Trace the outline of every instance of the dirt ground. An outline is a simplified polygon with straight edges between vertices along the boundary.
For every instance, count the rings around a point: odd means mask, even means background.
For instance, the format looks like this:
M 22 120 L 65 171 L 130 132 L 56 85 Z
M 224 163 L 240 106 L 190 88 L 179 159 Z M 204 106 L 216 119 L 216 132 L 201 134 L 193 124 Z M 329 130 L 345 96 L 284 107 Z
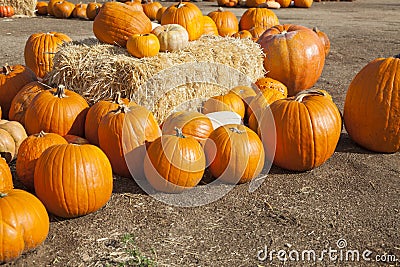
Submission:
M 300 252 L 300 259 L 286 262 L 285 266 L 374 266 L 379 265 L 400 266 L 400 260 L 396 262 L 390 255 L 400 256 L 400 154 L 378 154 L 362 149 L 350 140 L 344 129 L 336 151 L 324 165 L 310 172 L 294 173 L 273 167 L 262 185 L 255 192 L 249 193 L 247 184 L 238 186 L 221 199 L 205 206 L 190 208 L 169 206 L 143 193 L 132 179 L 116 178 L 112 197 L 108 204 L 98 212 L 80 218 L 64 220 L 51 216 L 51 225 L 48 239 L 38 248 L 5 266 L 132 266 L 140 260 L 142 264 L 155 262 L 159 266 L 279 266 L 283 264 L 274 252 L 272 261 L 264 255 L 267 247 L 267 252 L 283 250 L 287 256 L 294 251 Z M 310 27 L 317 26 L 328 34 L 331 41 L 331 49 L 322 75 L 315 86 L 331 93 L 337 106 L 342 110 L 348 85 L 359 70 L 370 61 L 378 57 L 389 57 L 400 53 L 400 0 L 357 0 L 353 2 L 317 2 L 310 9 L 288 8 L 275 11 L 281 23 L 292 23 Z M 67 20 L 38 17 L 24 18 L 0 19 L 0 64 L 24 64 L 23 49 L 28 36 L 35 32 L 58 31 L 65 33 L 75 40 L 93 37 L 91 21 Z M 326 253 L 322 261 L 301 259 L 302 250 L 314 250 L 319 258 L 328 249 L 336 250 L 337 260 L 330 260 Z M 359 251 L 360 261 L 346 261 L 345 256 L 350 249 Z M 216 4 L 212 2 L 199 2 L 204 15 L 216 8 Z M 245 11 L 240 8 L 230 8 L 239 16 Z

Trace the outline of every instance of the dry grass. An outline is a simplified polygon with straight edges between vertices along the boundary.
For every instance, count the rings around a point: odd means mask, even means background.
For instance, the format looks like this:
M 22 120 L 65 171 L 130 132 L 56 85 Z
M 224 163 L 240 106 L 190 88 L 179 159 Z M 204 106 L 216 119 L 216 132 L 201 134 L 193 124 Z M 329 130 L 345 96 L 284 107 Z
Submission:
M 154 57 L 139 59 L 132 57 L 123 48 L 98 43 L 95 39 L 90 39 L 77 43 L 67 44 L 55 55 L 53 71 L 49 74 L 47 78 L 51 84 L 62 84 L 84 96 L 91 104 L 99 100 L 112 97 L 115 92 L 121 92 L 122 97 L 127 97 L 139 104 L 145 106 L 151 110 L 159 121 L 163 119 L 176 107 L 183 108 L 199 106 L 202 99 L 223 93 L 237 85 L 249 85 L 257 79 L 264 75 L 262 50 L 258 45 L 250 40 L 209 36 L 204 36 L 198 40 L 190 43 L 188 47 L 182 51 L 170 53 L 161 53 Z
M 0 3 L 0 4 L 3 3 L 6 5 L 8 5 L 12 6 L 15 10 L 15 15 L 19 15 L 34 16 L 37 2 L 37 0 L 1 0 Z

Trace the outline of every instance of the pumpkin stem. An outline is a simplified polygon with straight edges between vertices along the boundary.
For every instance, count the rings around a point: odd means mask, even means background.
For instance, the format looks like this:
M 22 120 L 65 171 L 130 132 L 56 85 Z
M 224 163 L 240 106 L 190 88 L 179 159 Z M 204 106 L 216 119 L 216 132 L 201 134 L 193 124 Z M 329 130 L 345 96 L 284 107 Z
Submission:
M 184 0 L 180 0 L 177 6 L 177 8 L 180 8 L 184 6 L 183 1 Z
M 122 104 L 121 97 L 121 93 L 119 92 L 117 92 L 114 94 L 114 98 L 113 96 L 112 102 L 118 104 Z
M 218 10 L 218 12 L 223 12 L 225 10 L 221 7 L 219 7 Z
M 319 31 L 318 26 L 317 28 L 316 26 L 312 28 L 313 31 L 317 33 Z
M 37 135 L 37 137 L 44 137 L 46 134 L 42 129 Z
M 235 133 L 239 134 L 243 134 L 245 132 L 238 129 L 235 127 L 230 127 L 229 130 Z
M 176 132 L 176 136 L 182 138 L 187 138 L 183 135 L 182 130 L 183 129 L 176 127 L 174 127 L 174 129 Z
M 2 71 L 5 75 L 9 75 L 12 71 L 11 67 L 7 64 L 6 63 L 3 67 L 3 70 Z
M 3 198 L 7 196 L 9 194 L 1 192 L 0 193 L 0 198 Z
M 123 113 L 127 113 L 129 111 L 129 107 L 126 105 L 122 103 L 121 103 L 115 111 L 115 113 L 119 113 L 119 112 Z
M 327 95 L 323 92 L 317 89 L 310 89 L 302 91 L 298 93 L 297 93 L 295 97 L 295 101 L 300 102 L 302 102 L 304 97 L 312 95 L 326 96 Z
M 59 98 L 63 98 L 66 97 L 65 92 L 65 86 L 63 85 L 59 85 L 57 88 L 57 89 L 54 95 Z

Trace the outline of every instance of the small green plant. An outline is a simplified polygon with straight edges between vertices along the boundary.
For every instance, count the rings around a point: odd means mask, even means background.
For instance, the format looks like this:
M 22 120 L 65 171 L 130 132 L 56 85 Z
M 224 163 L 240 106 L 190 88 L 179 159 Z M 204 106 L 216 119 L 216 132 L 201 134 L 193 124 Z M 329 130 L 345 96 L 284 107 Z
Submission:
M 125 266 L 146 267 L 150 267 L 157 266 L 156 262 L 151 258 L 144 255 L 142 253 L 139 248 L 135 245 L 135 240 L 134 236 L 128 233 L 128 234 L 123 235 L 122 239 L 123 247 L 128 257 L 127 257 L 125 262 L 121 262 L 118 266 Z

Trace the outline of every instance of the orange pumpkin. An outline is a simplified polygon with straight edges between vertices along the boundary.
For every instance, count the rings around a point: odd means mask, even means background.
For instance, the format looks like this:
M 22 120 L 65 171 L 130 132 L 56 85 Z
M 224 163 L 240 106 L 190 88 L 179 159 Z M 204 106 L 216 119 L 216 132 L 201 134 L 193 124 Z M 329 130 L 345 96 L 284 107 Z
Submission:
M 142 7 L 141 1 L 137 2 L 139 1 L 131 1 L 123 3 L 132 7 L 137 11 L 139 11 L 144 12 L 143 5 Z
M 274 0 L 279 3 L 282 8 L 286 8 L 289 7 L 292 1 L 293 0 Z
M 29 68 L 21 65 L 16 65 L 12 66 L 4 65 L 0 70 L 0 105 L 2 109 L 2 118 L 7 119 L 9 118 L 9 112 L 11 104 L 13 99 L 24 86 L 29 83 L 37 80 L 35 73 Z
M 105 115 L 110 111 L 118 109 L 119 105 L 122 104 L 129 105 L 129 100 L 125 98 L 121 98 L 119 92 L 117 92 L 113 99 L 107 100 L 100 100 L 90 107 L 87 113 L 85 121 L 85 136 L 88 141 L 92 144 L 97 146 L 99 145 L 98 132 L 99 125 L 102 118 Z
M 9 119 L 20 122 L 25 127 L 25 116 L 26 110 L 35 96 L 49 87 L 41 82 L 36 81 L 27 84 L 22 88 L 12 100 L 9 112 Z
M 160 24 L 161 22 L 161 20 L 162 16 L 167 8 L 167 7 L 162 6 L 164 7 L 159 8 L 156 15 L 156 19 Z
M 267 72 L 267 76 L 277 80 L 286 85 L 288 89 L 288 95 L 292 96 L 301 91 L 309 88 L 313 86 L 321 75 L 325 62 L 325 52 L 324 47 L 318 36 L 310 29 L 304 26 L 289 24 L 277 25 L 266 30 L 258 41 L 262 48 L 265 55 L 264 63 L 264 67 Z
M 53 8 L 53 12 L 55 17 L 57 18 L 61 18 L 65 19 L 71 17 L 72 13 L 73 12 L 75 8 L 75 4 L 71 3 L 72 2 L 62 0 L 55 3 L 54 2 Z
M 143 5 L 142 3 L 143 11 L 150 20 L 156 20 L 157 16 L 157 13 L 160 8 L 162 8 L 162 4 L 159 2 L 153 2 L 153 0 L 147 0 Z
M 363 67 L 352 80 L 348 88 L 344 105 L 344 119 L 345 127 L 350 137 L 358 144 L 367 149 L 378 152 L 391 153 L 400 151 L 400 66 L 400 55 L 395 57 L 381 58 L 376 58 Z
M 306 8 L 310 8 L 312 6 L 313 2 L 313 0 L 294 0 L 294 6 L 297 7 Z
M 253 38 L 253 40 L 257 41 L 261 35 L 265 32 L 266 29 L 265 28 L 260 26 L 255 26 L 257 27 L 254 27 L 250 29 L 249 30 L 249 31 L 251 34 Z
M 189 39 L 190 41 L 198 39 L 203 33 L 204 22 L 203 21 L 203 15 L 201 11 L 195 4 L 187 2 L 183 2 L 180 0 L 179 4 L 174 4 L 168 7 L 164 13 L 161 19 L 161 25 L 170 24 L 178 24 L 184 27 L 187 31 L 189 35 Z
M 19 150 L 19 155 L 16 161 L 16 171 L 18 179 L 30 190 L 34 190 L 34 172 L 37 160 L 46 149 L 54 145 L 63 144 L 67 144 L 67 141 L 61 136 L 57 134 L 53 133 L 45 133 L 43 131 L 37 134 L 31 135 L 24 140 L 21 144 Z
M 13 183 L 11 171 L 9 167 L 9 166 L 4 158 L 0 157 L 0 192 L 5 192 L 5 191 L 13 189 Z
M 237 32 L 232 35 L 232 37 L 242 39 L 248 38 L 251 39 L 253 38 L 252 34 L 247 30 L 244 30 Z
M 288 91 L 286 86 L 284 84 L 277 80 L 273 79 L 269 77 L 263 77 L 256 80 L 255 85 L 261 90 L 259 91 L 263 91 L 266 89 L 274 89 L 279 91 L 286 96 L 288 95 Z
M 229 124 L 218 128 L 211 133 L 205 144 L 204 149 L 211 174 L 222 181 L 228 183 L 234 184 L 247 182 L 256 177 L 263 170 L 265 155 L 262 142 L 256 133 L 243 125 Z
M 85 99 L 80 95 L 65 88 L 65 87 L 61 85 L 56 88 L 51 89 L 41 92 L 33 99 L 26 112 L 25 117 L 25 127 L 30 135 L 37 133 L 41 131 L 57 133 L 63 136 L 69 134 L 84 136 L 85 117 L 89 107 Z
M 46 207 L 48 211 L 58 216 L 65 218 L 71 218 L 89 214 L 96 211 L 105 205 L 111 197 L 113 186 L 113 178 L 111 166 L 105 154 L 97 146 L 90 145 L 62 144 L 52 146 L 44 151 L 37 161 L 34 174 L 34 186 L 36 194 Z
M 325 50 L 325 56 L 329 56 L 328 55 L 330 51 L 330 41 L 327 34 L 325 32 L 321 31 L 316 27 L 314 27 L 313 30 L 318 36 L 322 42 L 324 46 Z
M 217 2 L 218 6 L 233 7 L 237 6 L 238 4 L 238 0 L 217 0 Z
M 122 3 L 114 2 L 105 2 L 93 22 L 93 31 L 97 39 L 105 43 L 126 47 L 128 38 L 134 34 L 143 34 L 150 33 L 152 29 L 152 25 L 150 20 L 143 12 L 137 11 L 134 8 Z
M 264 30 L 273 26 L 279 24 L 279 20 L 275 13 L 269 9 L 267 8 L 248 8 L 243 14 L 239 22 L 240 31 L 241 30 L 249 30 L 253 28 L 254 27 L 260 27 L 264 29 Z
M 202 111 L 205 115 L 206 114 L 213 112 L 224 111 L 232 111 L 237 113 L 242 118 L 244 118 L 245 112 L 245 106 L 243 101 L 240 96 L 234 93 L 228 93 L 228 94 L 217 96 L 213 96 L 203 103 L 203 107 Z
M 2 4 L 1 6 L 0 4 L 0 18 L 5 17 L 10 17 L 14 15 L 15 14 L 15 10 L 13 6 L 7 5 Z
M 304 171 L 313 169 L 321 165 L 333 155 L 340 136 L 342 123 L 341 119 L 341 115 L 337 107 L 328 95 L 322 90 L 306 90 L 300 92 L 295 96 L 275 101 L 269 106 L 271 112 L 266 112 L 261 118 L 259 122 L 260 135 L 262 138 L 267 156 L 268 160 L 273 160 L 274 164 L 282 168 L 295 171 Z
M 161 131 L 152 113 L 142 106 L 132 106 L 128 107 L 121 104 L 117 110 L 113 110 L 104 115 L 100 122 L 98 130 L 99 144 L 100 148 L 105 152 L 111 163 L 114 174 L 129 178 L 131 174 L 136 177 L 144 177 L 143 162 L 146 151 L 145 143 L 153 141 L 161 135 Z
M 41 15 L 44 16 L 48 14 L 48 3 L 43 1 L 38 1 L 36 5 L 36 13 L 37 15 Z
M 64 0 L 50 0 L 48 4 L 47 10 L 49 15 L 54 16 L 54 13 L 53 8 L 54 4 L 58 2 L 62 1 Z
M 162 130 L 162 134 L 167 134 L 172 135 L 176 133 L 176 128 L 180 129 L 184 136 L 189 136 L 194 138 L 201 143 L 205 141 L 213 130 L 213 126 L 211 121 L 208 117 L 201 113 L 194 111 L 181 111 L 173 113 L 167 117 L 163 123 Z
M 208 16 L 203 16 L 203 34 L 212 35 L 219 35 L 217 27 L 213 19 Z
M 159 191 L 170 193 L 178 193 L 188 189 L 192 188 L 198 184 L 203 176 L 206 165 L 206 158 L 202 147 L 194 138 L 185 136 L 181 132 L 178 128 L 176 135 L 163 135 L 150 144 L 144 162 L 144 172 L 147 180 L 153 188 Z
M 86 15 L 89 20 L 94 20 L 98 13 L 99 13 L 100 9 L 102 6 L 102 4 L 95 1 L 96 2 L 89 2 L 87 5 L 86 11 Z
M 246 0 L 246 7 L 253 8 L 257 8 L 261 5 L 267 2 L 265 1 L 267 0 Z
M 207 15 L 212 18 L 214 21 L 217 27 L 219 35 L 224 37 L 226 36 L 230 36 L 239 31 L 238 19 L 237 18 L 235 14 L 230 11 L 226 11 L 221 7 L 219 7 L 216 11 L 212 11 Z
M 86 4 L 78 3 L 80 4 L 76 4 L 74 9 L 72 13 L 72 17 L 75 18 L 83 19 L 87 19 L 87 4 Z
M 24 51 L 24 55 L 25 63 L 38 77 L 42 78 L 52 69 L 53 65 L 53 61 L 54 55 L 58 50 L 60 46 L 73 40 L 70 37 L 62 33 L 54 32 L 48 32 L 46 33 L 36 33 L 31 35 L 28 39 L 25 45 Z
M 238 95 L 244 101 L 245 107 L 246 107 L 257 94 L 258 91 L 257 91 L 251 87 L 247 86 L 237 86 L 233 88 L 228 92 Z
M 145 33 L 147 34 L 134 34 L 129 37 L 126 45 L 127 49 L 128 52 L 132 55 L 138 58 L 149 57 L 155 56 L 159 53 L 160 49 L 160 43 L 158 39 L 154 34 L 150 33 Z
M 21 254 L 37 247 L 44 242 L 47 237 L 49 230 L 49 218 L 46 209 L 37 197 L 25 191 L 18 189 L 14 189 L 6 191 L 0 192 L 0 212 L 1 216 L 0 223 L 2 245 L 0 247 L 0 262 L 8 262 L 17 259 Z

